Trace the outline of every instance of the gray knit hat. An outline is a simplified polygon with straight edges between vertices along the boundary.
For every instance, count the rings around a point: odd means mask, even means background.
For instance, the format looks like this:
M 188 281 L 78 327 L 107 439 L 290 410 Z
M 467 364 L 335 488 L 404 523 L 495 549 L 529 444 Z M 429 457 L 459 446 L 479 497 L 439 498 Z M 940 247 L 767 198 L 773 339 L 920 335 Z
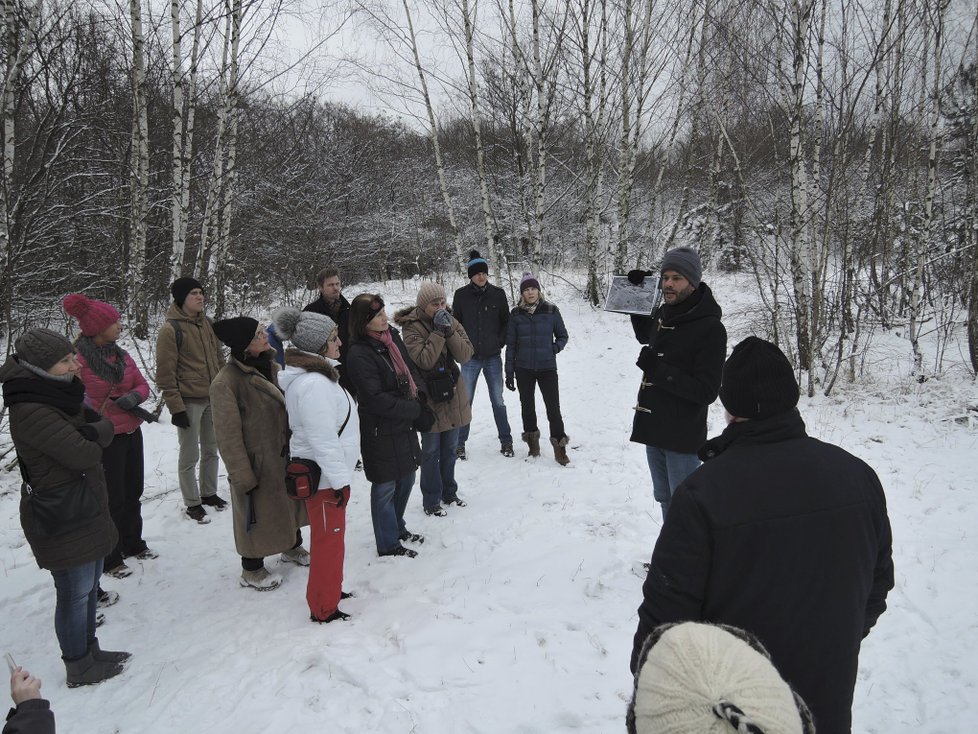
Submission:
M 702 266 L 700 258 L 696 251 L 687 247 L 680 247 L 667 252 L 663 258 L 660 267 L 660 274 L 668 270 L 672 270 L 677 272 L 687 279 L 693 288 L 698 288 L 702 279 Z
M 283 307 L 271 314 L 276 334 L 283 340 L 289 340 L 297 348 L 303 351 L 319 354 L 322 350 L 329 338 L 337 328 L 337 324 L 328 316 L 312 312 L 305 312 L 292 307 Z
M 15 341 L 15 353 L 22 360 L 40 369 L 47 371 L 63 358 L 74 351 L 74 347 L 66 337 L 52 330 L 44 328 L 35 328 L 24 333 Z
M 421 284 L 419 289 L 416 301 L 417 307 L 423 309 L 427 307 L 433 301 L 446 298 L 446 291 L 440 284 L 430 281 L 426 281 Z

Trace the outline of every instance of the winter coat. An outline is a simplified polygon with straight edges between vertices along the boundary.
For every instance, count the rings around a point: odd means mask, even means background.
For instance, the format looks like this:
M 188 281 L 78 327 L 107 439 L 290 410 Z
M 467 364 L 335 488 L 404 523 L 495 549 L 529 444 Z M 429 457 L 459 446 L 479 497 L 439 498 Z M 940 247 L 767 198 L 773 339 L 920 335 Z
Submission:
M 290 451 L 292 456 L 315 460 L 322 472 L 318 488 L 340 489 L 352 484 L 355 467 L 360 455 L 360 426 L 355 401 L 340 384 L 335 362 L 294 348 L 286 351 L 286 368 L 279 378 L 285 393 L 289 422 L 292 433 Z
M 79 380 L 77 409 L 60 408 L 45 402 L 29 402 L 32 389 L 43 386 L 41 377 L 21 366 L 14 355 L 0 369 L 0 382 L 4 383 L 4 401 L 8 405 L 9 431 L 31 491 L 39 496 L 67 485 L 77 487 L 77 491 L 91 492 L 99 509 L 96 517 L 71 531 L 53 536 L 40 535 L 36 530 L 29 497 L 23 491 L 20 506 L 21 525 L 39 567 L 53 570 L 69 568 L 105 557 L 117 545 L 118 535 L 108 511 L 108 498 L 101 460 L 102 448 L 96 441 L 87 439 L 78 431 L 88 420 L 82 401 L 84 389 Z M 12 402 L 15 390 L 19 397 L 27 395 L 26 402 Z M 87 411 L 91 418 L 97 418 L 93 411 Z
M 96 375 L 80 351 L 76 355 L 81 367 L 81 379 L 85 386 L 88 403 L 95 410 L 112 421 L 115 435 L 133 433 L 144 421 L 129 411 L 118 408 L 113 400 L 133 391 L 137 392 L 143 401 L 149 397 L 149 386 L 132 357 L 125 352 L 125 370 L 122 381 L 114 384 Z
M 651 316 L 631 316 L 636 339 L 647 346 L 639 357 L 651 367 L 644 370 L 633 422 L 631 441 L 681 453 L 696 453 L 706 440 L 708 407 L 717 399 L 726 352 L 726 332 L 720 320 L 721 310 L 707 285 L 702 282 L 697 292 L 689 297 L 696 302 L 675 309 L 679 315 L 668 316 L 670 309 L 664 306 Z
M 49 703 L 46 699 L 28 699 L 18 704 L 16 708 L 11 708 L 8 713 L 6 722 L 2 730 L 2 734 L 55 734 L 55 719 Z
M 204 402 L 209 399 L 210 384 L 225 363 L 221 347 L 208 319 L 202 313 L 192 318 L 175 304 L 171 304 L 166 315 L 166 320 L 157 337 L 156 354 L 157 363 L 156 382 L 171 414 L 185 412 L 184 400 Z M 177 345 L 177 332 L 171 321 L 179 322 L 181 336 L 179 349 Z
M 510 314 L 505 291 L 489 282 L 483 290 L 471 283 L 455 291 L 452 304 L 452 314 L 465 329 L 474 349 L 473 359 L 483 360 L 498 356 L 506 343 L 507 330 Z
M 420 464 L 420 447 L 417 434 L 412 424 L 421 415 L 421 405 L 417 399 L 407 394 L 406 387 L 399 386 L 393 363 L 386 347 L 380 342 L 372 338 L 352 342 L 347 357 L 348 372 L 357 391 L 357 405 L 360 422 L 361 452 L 365 475 L 372 484 L 397 480 L 416 470 Z M 390 326 L 392 338 L 412 372 L 413 378 L 420 391 L 424 389 L 424 383 L 412 361 L 397 330 Z
M 539 371 L 557 371 L 556 354 L 563 350 L 568 341 L 568 334 L 558 308 L 550 302 L 541 300 L 533 315 L 521 306 L 512 309 L 507 331 L 505 368 L 507 379 L 513 377 L 516 369 L 523 369 Z
M 247 558 L 261 558 L 290 549 L 294 545 L 297 528 L 308 524 L 304 503 L 292 500 L 286 493 L 284 481 L 288 450 L 288 422 L 284 397 L 274 380 L 277 365 L 272 365 L 273 381 L 269 381 L 255 368 L 232 357 L 210 385 L 210 398 L 215 432 L 219 451 L 227 471 L 231 492 L 235 543 L 238 554 Z
M 848 733 L 860 642 L 886 608 L 885 599 L 894 582 L 890 531 L 883 488 L 871 467 L 840 448 L 808 437 L 801 417 L 795 410 L 763 420 L 733 423 L 717 438 L 708 442 L 699 455 L 707 461 L 678 487 L 652 555 L 632 656 L 633 669 L 644 638 L 658 625 L 669 622 L 696 621 L 734 625 L 755 634 L 770 653 L 775 666 L 812 709 L 819 734 Z
M 457 365 L 469 361 L 473 354 L 473 348 L 465 330 L 457 320 L 453 319 L 452 332 L 447 338 L 435 330 L 432 319 L 423 310 L 416 307 L 408 307 L 395 314 L 395 322 L 403 329 L 403 339 L 409 355 L 426 381 L 438 375 L 441 369 L 455 380 L 454 394 L 451 400 L 442 403 L 428 402 L 437 420 L 429 432 L 438 433 L 459 428 L 471 422 L 471 409 L 466 385 Z

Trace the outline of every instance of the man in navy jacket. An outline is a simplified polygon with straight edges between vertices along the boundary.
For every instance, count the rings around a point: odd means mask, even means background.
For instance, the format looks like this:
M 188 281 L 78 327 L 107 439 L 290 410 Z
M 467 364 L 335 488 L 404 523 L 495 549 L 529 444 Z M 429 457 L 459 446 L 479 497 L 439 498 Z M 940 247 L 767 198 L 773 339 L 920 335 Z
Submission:
M 775 345 L 751 336 L 736 347 L 723 368 L 720 396 L 730 423 L 721 435 L 705 443 L 699 455 L 706 462 L 679 485 L 655 546 L 644 587 L 631 663 L 633 672 L 644 640 L 659 624 L 692 621 L 732 625 L 753 633 L 770 653 L 776 668 L 811 708 L 819 734 L 849 733 L 860 644 L 886 607 L 885 599 L 894 582 L 890 530 L 884 493 L 877 475 L 867 464 L 838 447 L 808 437 L 796 406 L 800 394 L 791 364 Z
M 505 293 L 502 289 L 488 282 L 488 264 L 477 251 L 472 250 L 467 266 L 470 283 L 455 292 L 452 307 L 453 316 L 461 323 L 475 350 L 473 358 L 460 367 L 468 392 L 469 402 L 471 406 L 479 374 L 483 374 L 488 388 L 500 446 L 500 452 L 507 457 L 513 457 L 513 441 L 503 394 L 503 375 L 501 351 L 505 343 L 510 310 Z M 470 423 L 461 428 L 457 448 L 458 459 L 466 459 L 465 446 L 470 430 Z

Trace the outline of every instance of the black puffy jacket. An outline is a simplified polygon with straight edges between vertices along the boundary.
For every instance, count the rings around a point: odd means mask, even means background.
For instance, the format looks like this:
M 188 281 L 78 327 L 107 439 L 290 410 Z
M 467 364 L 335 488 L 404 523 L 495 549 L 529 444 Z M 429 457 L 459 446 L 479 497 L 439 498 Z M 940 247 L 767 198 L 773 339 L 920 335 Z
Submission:
M 753 633 L 768 650 L 777 669 L 812 709 L 818 734 L 838 734 L 850 731 L 851 707 L 861 641 L 886 607 L 885 599 L 894 582 L 891 533 L 883 490 L 875 472 L 864 462 L 840 448 L 808 437 L 801 416 L 795 410 L 766 419 L 732 424 L 699 453 L 705 462 L 678 487 L 652 554 L 632 655 L 632 670 L 644 640 L 657 625 L 670 622 L 695 621 L 733 625 Z
M 647 346 L 642 353 L 651 365 L 644 370 L 639 392 L 631 437 L 631 441 L 681 453 L 696 453 L 706 440 L 708 407 L 717 399 L 726 352 L 726 332 L 720 320 L 721 310 L 707 284 L 701 283 L 696 293 L 688 297 L 694 300 L 675 309 L 664 306 L 651 316 L 631 316 L 636 339 Z M 679 311 L 677 315 L 669 316 L 670 310 Z
M 375 483 L 397 480 L 415 470 L 420 464 L 421 452 L 417 434 L 411 424 L 422 413 L 419 401 L 407 395 L 404 388 L 399 386 L 393 363 L 387 349 L 379 340 L 369 339 L 352 342 L 347 355 L 347 372 L 356 389 L 361 433 L 361 452 L 366 478 Z M 413 378 L 419 390 L 424 390 L 424 385 L 396 329 L 390 326 L 393 341 L 412 371 Z
M 498 356 L 505 344 L 509 314 L 509 308 L 505 290 L 488 283 L 484 289 L 480 289 L 471 283 L 455 291 L 452 306 L 453 315 L 463 326 L 474 348 L 474 359 L 483 360 Z

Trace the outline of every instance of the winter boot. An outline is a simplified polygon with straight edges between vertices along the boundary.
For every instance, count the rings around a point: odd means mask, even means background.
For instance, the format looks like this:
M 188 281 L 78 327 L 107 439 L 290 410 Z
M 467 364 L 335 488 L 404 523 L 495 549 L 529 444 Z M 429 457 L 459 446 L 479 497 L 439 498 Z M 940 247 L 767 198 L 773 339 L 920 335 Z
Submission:
M 303 566 L 310 566 L 310 554 L 302 546 L 298 546 L 289 550 L 282 552 L 280 557 L 282 562 L 288 562 Z
M 123 663 L 96 659 L 90 647 L 85 655 L 77 660 L 65 660 L 67 687 L 72 688 L 85 685 L 92 685 L 119 675 L 124 669 Z
M 282 577 L 278 574 L 269 572 L 266 568 L 263 567 L 256 570 L 243 570 L 239 582 L 242 587 L 250 587 L 262 592 L 275 589 L 282 584 Z
M 555 455 L 555 459 L 560 465 L 565 466 L 571 462 L 567 455 L 566 451 L 566 447 L 569 441 L 569 437 L 565 436 L 561 438 L 550 437 L 550 441 L 554 448 Z
M 529 450 L 529 457 L 540 457 L 540 446 L 539 442 L 540 436 L 540 431 L 534 431 L 532 432 L 523 432 L 521 436 L 522 440 L 527 443 Z
M 131 658 L 131 653 L 123 651 L 111 651 L 101 650 L 97 637 L 89 647 L 89 650 L 96 661 L 118 663 L 123 663 Z
M 514 455 L 513 444 L 510 442 L 501 444 L 500 453 L 505 457 L 513 457 Z

